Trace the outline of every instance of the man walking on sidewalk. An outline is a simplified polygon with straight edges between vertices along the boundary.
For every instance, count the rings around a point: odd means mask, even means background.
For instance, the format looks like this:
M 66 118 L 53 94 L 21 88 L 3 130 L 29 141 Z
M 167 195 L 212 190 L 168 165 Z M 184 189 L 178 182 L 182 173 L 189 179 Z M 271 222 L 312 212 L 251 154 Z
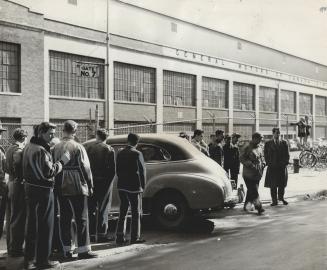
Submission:
M 270 188 L 272 201 L 271 206 L 275 206 L 278 204 L 278 200 L 282 201 L 285 206 L 289 203 L 284 199 L 285 188 L 287 184 L 288 178 L 287 166 L 289 162 L 290 155 L 289 154 L 289 149 L 286 141 L 280 139 L 280 132 L 279 128 L 273 128 L 272 132 L 273 134 L 273 139 L 268 141 L 265 143 L 264 152 L 265 160 L 268 167 L 265 180 L 265 187 Z
M 108 131 L 105 129 L 99 129 L 96 133 L 96 140 L 90 143 L 84 145 L 86 149 L 90 162 L 94 185 L 94 193 L 92 197 L 89 197 L 89 209 L 90 231 L 91 240 L 94 236 L 94 241 L 100 243 L 114 240 L 108 237 L 108 229 L 109 205 L 111 185 L 115 175 L 115 153 L 113 148 L 106 143 L 108 136 Z
M 23 178 L 22 155 L 23 149 L 24 149 L 27 136 L 27 132 L 20 128 L 14 130 L 13 136 L 16 141 L 7 149 L 6 156 L 6 171 L 9 175 L 8 190 L 8 196 L 7 209 L 8 213 L 7 228 L 7 242 L 9 255 L 14 257 L 23 256 L 23 251 L 24 235 L 26 219 L 26 205 Z
M 142 195 L 145 185 L 146 174 L 143 155 L 140 151 L 136 150 L 136 147 L 139 141 L 139 135 L 131 133 L 128 136 L 128 146 L 121 150 L 117 155 L 117 171 L 118 181 L 117 186 L 121 203 L 120 206 L 120 212 L 116 234 L 116 244 L 123 244 L 126 242 L 124 232 L 124 226 L 129 204 L 131 207 L 132 216 L 131 229 L 131 235 L 130 244 L 146 242 L 140 236 L 141 226 L 140 222 L 141 216 L 141 209 Z

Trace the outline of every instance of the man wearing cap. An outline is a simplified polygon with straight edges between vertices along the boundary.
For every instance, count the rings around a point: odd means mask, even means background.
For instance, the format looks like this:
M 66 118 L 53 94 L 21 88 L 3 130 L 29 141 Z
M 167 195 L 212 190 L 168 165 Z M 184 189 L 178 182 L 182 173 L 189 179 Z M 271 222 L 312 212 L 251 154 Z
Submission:
M 7 150 L 6 155 L 6 171 L 9 175 L 8 190 L 7 214 L 8 218 L 7 229 L 7 247 L 9 255 L 15 257 L 23 255 L 23 249 L 26 214 L 26 208 L 25 195 L 23 181 L 22 153 L 25 146 L 27 136 L 27 132 L 20 128 L 14 129 L 13 137 L 15 141 Z
M 62 172 L 56 176 L 56 186 L 60 204 L 60 228 L 64 251 L 64 255 L 67 259 L 71 259 L 73 254 L 71 228 L 72 221 L 74 218 L 77 229 L 77 251 L 79 259 L 85 259 L 98 257 L 95 253 L 91 252 L 89 233 L 88 206 L 88 196 L 92 196 L 93 192 L 93 181 L 89 159 L 84 146 L 74 140 L 77 129 L 77 123 L 71 119 L 64 122 L 63 135 L 61 142 L 55 145 L 53 151 L 54 160 L 59 160 L 63 153 L 68 150 L 71 154 L 71 159 L 63 168 Z
M 206 155 L 209 156 L 208 147 L 206 143 L 204 142 L 203 137 L 203 130 L 195 129 L 194 132 L 194 134 L 191 141 L 192 145 L 193 145 L 200 151 Z
M 243 171 L 242 175 L 247 188 L 247 192 L 243 210 L 247 211 L 247 206 L 250 202 L 250 204 L 254 204 L 255 208 L 260 216 L 265 210 L 262 207 L 259 197 L 258 189 L 259 187 L 259 183 L 262 177 L 264 168 L 265 167 L 263 154 L 261 149 L 259 145 L 262 140 L 262 135 L 256 131 L 252 136 L 252 140 L 250 142 L 245 148 L 240 156 L 240 160 L 243 165 Z
M 5 153 L 4 149 L 0 146 L 0 239 L 4 231 L 3 230 L 4 222 L 6 210 L 7 196 L 7 192 L 8 192 L 6 183 L 5 178 Z M 3 131 L 4 132 L 8 130 L 4 128 L 3 128 L 0 122 L 0 139 L 1 141 Z
M 90 231 L 90 236 L 97 242 L 105 242 L 113 240 L 107 236 L 108 230 L 108 224 L 110 197 L 110 192 L 115 173 L 115 153 L 113 148 L 106 143 L 109 134 L 106 129 L 98 129 L 96 133 L 96 140 L 89 143 L 84 144 L 89 158 L 93 177 L 94 187 L 94 195 L 88 199 L 89 207 Z
M 69 161 L 70 155 L 67 150 L 57 162 L 53 162 L 49 143 L 54 137 L 56 125 L 46 122 L 42 122 L 35 132 L 38 136 L 33 136 L 30 141 L 25 147 L 23 151 L 23 178 L 25 181 L 25 190 L 27 210 L 25 241 L 24 268 L 29 269 L 32 265 L 33 260 L 35 257 L 35 266 L 39 269 L 54 268 L 59 262 L 49 260 L 51 252 L 54 218 L 54 197 L 53 193 L 54 181 L 54 177 L 61 172 L 63 165 Z
M 270 188 L 272 201 L 271 206 L 276 206 L 279 199 L 285 205 L 289 204 L 284 198 L 285 188 L 287 184 L 288 177 L 287 166 L 289 162 L 290 155 L 289 154 L 289 149 L 286 141 L 281 139 L 280 138 L 280 132 L 279 128 L 273 128 L 272 131 L 273 135 L 273 139 L 268 141 L 265 143 L 264 152 L 265 159 L 268 166 L 265 181 L 265 187 Z
M 224 160 L 224 164 L 223 166 L 226 172 L 230 175 L 230 180 L 234 180 L 235 184 L 232 188 L 237 189 L 238 176 L 240 167 L 239 153 L 239 149 L 237 144 L 238 140 L 240 137 L 240 135 L 236 133 L 233 133 L 232 136 L 226 135 L 225 138 L 225 144 L 223 147 Z
M 210 157 L 214 160 L 221 166 L 222 166 L 223 160 L 223 147 L 222 143 L 224 138 L 224 131 L 220 129 L 218 129 L 217 131 L 216 129 L 215 135 L 211 137 L 212 141 L 210 145 L 209 143 L 209 153 Z

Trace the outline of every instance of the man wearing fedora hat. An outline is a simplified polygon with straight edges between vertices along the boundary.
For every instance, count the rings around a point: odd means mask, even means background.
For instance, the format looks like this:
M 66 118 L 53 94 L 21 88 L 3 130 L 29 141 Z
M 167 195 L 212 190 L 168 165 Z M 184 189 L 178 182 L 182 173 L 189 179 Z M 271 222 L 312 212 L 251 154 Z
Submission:
M 23 254 L 24 232 L 26 216 L 26 208 L 24 187 L 23 182 L 22 159 L 22 153 L 25 146 L 27 136 L 27 132 L 20 128 L 14 129 L 13 137 L 15 141 L 7 150 L 6 155 L 6 171 L 9 175 L 8 188 L 7 215 L 8 216 L 7 229 L 7 244 L 8 254 L 13 257 L 22 256 Z
M 0 144 L 0 238 L 1 238 L 3 231 L 4 220 L 5 214 L 6 205 L 7 191 L 7 186 L 5 180 L 5 153 L 4 149 L 3 149 Z M 3 127 L 0 122 L 0 139 L 1 141 L 3 131 L 4 132 L 8 130 L 4 128 Z

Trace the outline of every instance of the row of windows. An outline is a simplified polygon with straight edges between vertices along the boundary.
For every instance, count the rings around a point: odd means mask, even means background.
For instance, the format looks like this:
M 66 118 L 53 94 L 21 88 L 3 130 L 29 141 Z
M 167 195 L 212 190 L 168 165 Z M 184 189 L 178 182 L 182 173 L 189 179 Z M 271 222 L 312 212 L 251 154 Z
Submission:
M 98 99 L 104 99 L 104 60 L 95 58 L 52 51 L 50 51 L 50 94 L 56 96 Z M 121 101 L 151 103 L 156 103 L 156 70 L 152 68 L 116 62 L 114 62 L 114 100 Z M 164 70 L 163 75 L 163 92 L 165 105 L 184 106 L 196 106 L 196 76 L 194 75 Z M 0 92 L 20 92 L 20 46 L 0 41 Z M 228 108 L 228 81 L 212 78 L 202 77 L 202 107 L 219 108 Z M 234 109 L 251 111 L 255 109 L 255 85 L 233 82 L 233 89 Z M 259 93 L 259 111 L 277 112 L 277 89 L 260 86 Z M 281 90 L 281 112 L 286 113 L 296 113 L 296 95 L 294 91 Z M 312 95 L 299 94 L 299 109 L 301 114 L 312 114 Z M 95 77 L 80 76 L 78 66 L 82 63 L 92 63 L 97 67 L 98 73 Z M 316 97 L 316 115 L 327 115 L 327 106 L 326 97 Z

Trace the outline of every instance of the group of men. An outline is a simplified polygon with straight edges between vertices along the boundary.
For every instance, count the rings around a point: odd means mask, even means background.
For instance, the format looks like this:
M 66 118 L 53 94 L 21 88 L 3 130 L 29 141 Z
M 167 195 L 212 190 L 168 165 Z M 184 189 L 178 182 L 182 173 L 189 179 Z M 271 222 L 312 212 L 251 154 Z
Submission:
M 116 232 L 116 244 L 126 244 L 124 225 L 129 205 L 132 212 L 131 235 L 130 244 L 145 242 L 140 237 L 141 195 L 145 185 L 145 169 L 143 155 L 136 149 L 139 139 L 138 135 L 132 133 L 128 135 L 126 148 L 119 151 L 116 158 L 114 149 L 107 144 L 108 132 L 104 129 L 97 130 L 95 140 L 88 142 L 84 146 L 75 140 L 77 128 L 77 123 L 68 119 L 63 125 L 63 138 L 54 144 L 56 126 L 48 122 L 43 122 L 34 128 L 34 135 L 26 145 L 27 132 L 19 128 L 15 130 L 13 136 L 16 142 L 5 152 L 0 150 L 0 190 L 1 194 L 0 221 L 4 219 L 4 213 L 6 213 L 7 248 L 9 256 L 15 257 L 24 256 L 24 269 L 30 269 L 35 265 L 37 269 L 46 269 L 55 267 L 60 263 L 49 259 L 51 254 L 54 249 L 61 251 L 63 260 L 74 260 L 73 252 L 78 252 L 78 259 L 86 259 L 98 257 L 91 251 L 90 240 L 90 234 L 96 242 L 107 242 L 115 239 L 108 236 L 108 221 L 110 202 L 110 194 L 114 175 L 118 176 L 118 188 L 120 200 L 120 214 Z M 9 181 L 5 182 L 5 171 L 9 176 Z M 6 129 L 0 127 L 0 136 Z
M 232 181 L 234 188 L 237 188 L 239 170 L 241 162 L 243 166 L 242 176 L 247 188 L 247 192 L 243 208 L 245 212 L 251 209 L 253 204 L 259 215 L 265 211 L 261 204 L 258 190 L 260 181 L 263 175 L 264 169 L 267 165 L 264 187 L 270 188 L 272 202 L 270 206 L 276 206 L 280 200 L 285 206 L 289 203 L 284 199 L 285 189 L 287 185 L 288 175 L 287 167 L 290 157 L 288 143 L 284 140 L 280 138 L 280 128 L 272 128 L 272 139 L 265 142 L 264 147 L 260 146 L 264 137 L 260 133 L 256 132 L 252 135 L 252 140 L 240 151 L 238 145 L 238 141 L 241 136 L 235 132 L 231 136 L 227 135 L 224 136 L 224 131 L 219 129 L 210 137 L 211 142 L 207 145 L 203 139 L 203 131 L 198 129 L 194 130 L 194 134 L 191 141 L 192 144 L 203 153 L 211 158 L 224 168 Z

